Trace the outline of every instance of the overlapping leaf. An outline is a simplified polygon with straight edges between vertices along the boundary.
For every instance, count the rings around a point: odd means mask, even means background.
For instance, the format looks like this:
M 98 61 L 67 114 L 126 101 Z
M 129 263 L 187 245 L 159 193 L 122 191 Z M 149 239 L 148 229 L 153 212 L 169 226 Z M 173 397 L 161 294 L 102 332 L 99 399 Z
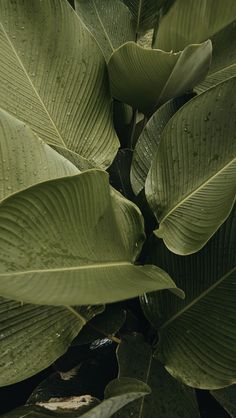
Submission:
M 62 305 L 75 305 L 96 304 L 126 299 L 150 291 L 175 287 L 173 282 L 165 272 L 153 266 L 134 266 L 132 263 L 140 247 L 137 237 L 143 235 L 143 231 L 136 231 L 137 214 L 132 220 L 132 209 L 125 211 L 121 204 L 126 200 L 118 196 L 116 213 L 113 208 L 114 202 L 111 196 L 107 173 L 97 170 L 91 170 L 75 176 L 43 183 L 30 188 L 5 200 L 0 206 L 0 294 L 5 297 L 34 303 Z M 124 235 L 126 223 L 131 235 Z
M 236 4 L 234 0 L 228 0 L 224 2 L 221 0 L 176 0 L 175 2 L 169 11 L 163 18 L 160 23 L 155 45 L 156 48 L 160 48 L 166 51 L 174 50 L 175 51 L 179 51 L 186 47 L 189 44 L 202 42 L 221 30 L 223 28 L 236 19 Z
M 158 109 L 150 119 L 139 137 L 136 145 L 134 150 L 130 175 L 133 190 L 137 195 L 144 187 L 146 178 L 152 162 L 156 154 L 163 130 L 168 122 L 171 118 L 182 105 L 188 100 L 189 96 L 185 96 L 171 100 Z
M 0 386 L 5 386 L 20 381 L 37 373 L 51 364 L 67 350 L 71 342 L 82 328 L 93 316 L 102 311 L 103 307 L 83 307 L 76 309 L 69 309 L 66 307 L 58 307 L 24 304 L 11 300 L 0 298 Z
M 86 344 L 90 343 L 98 339 L 102 339 L 105 337 L 112 337 L 121 328 L 125 321 L 126 315 L 125 311 L 118 306 L 113 304 L 107 306 L 104 312 L 103 312 L 95 318 L 90 321 L 73 341 L 73 345 L 77 345 Z
M 37 0 L 16 2 L 12 3 L 7 0 L 2 0 L 0 6 L 0 106 L 26 123 L 48 144 L 64 149 L 68 149 L 88 160 L 93 164 L 103 167 L 109 166 L 114 157 L 119 145 L 112 123 L 112 110 L 106 71 L 105 61 L 100 50 L 95 41 L 66 0 L 50 0 L 43 2 Z
M 126 43 L 113 53 L 108 63 L 108 67 L 111 84 L 111 91 L 114 97 L 121 101 L 131 105 L 140 111 L 147 114 L 152 113 L 156 107 L 162 104 L 172 98 L 183 94 L 188 90 L 190 90 L 205 77 L 210 66 L 212 46 L 210 41 L 207 41 L 202 44 L 196 45 L 189 45 L 184 51 L 177 53 L 166 52 L 159 50 L 146 49 L 134 43 L 130 42 Z
M 126 42 L 135 40 L 135 34 L 134 25 L 132 19 L 132 15 L 127 7 L 119 0 L 75 0 L 75 9 L 79 16 L 90 31 L 98 43 L 107 61 L 108 61 L 113 51 Z
M 200 93 L 225 80 L 226 79 L 236 75 L 236 19 L 234 21 L 217 33 L 212 37 L 213 52 L 212 57 L 212 61 L 208 76 L 195 89 L 196 93 Z
M 86 396 L 76 398 L 68 399 L 67 403 L 62 401 L 57 403 L 52 401 L 44 404 L 44 407 L 33 405 L 22 407 L 4 415 L 3 417 L 10 418 L 19 418 L 19 416 L 27 415 L 27 417 L 38 417 L 42 418 L 55 417 L 66 417 L 75 418 L 79 417 L 84 418 L 109 418 L 118 410 L 128 403 L 138 398 L 146 395 L 150 393 L 150 389 L 146 384 L 135 379 L 127 378 L 112 380 L 106 388 L 104 401 L 91 409 L 89 405 L 88 406 L 89 411 L 84 413 L 84 407 L 86 407 Z
M 176 281 L 177 285 L 184 289 L 187 298 L 181 301 L 164 292 L 160 295 L 154 293 L 142 298 L 142 304 L 147 317 L 160 333 L 160 342 L 156 354 L 167 369 L 173 376 L 191 386 L 206 389 L 215 389 L 235 383 L 236 363 L 236 310 L 235 306 L 236 288 L 235 252 L 236 226 L 236 214 L 235 209 L 228 219 L 203 249 L 196 254 L 186 257 L 177 256 L 166 249 L 162 241 L 156 241 L 150 246 L 148 261 L 153 263 L 157 262 L 162 268 L 166 268 Z
M 126 337 L 119 346 L 117 351 L 117 355 L 119 364 L 119 376 L 122 377 L 128 376 L 139 379 L 147 383 L 151 389 L 150 395 L 129 405 L 115 414 L 114 418 L 124 418 L 132 416 L 142 418 L 151 417 L 172 418 L 199 418 L 199 413 L 194 391 L 180 383 L 171 377 L 157 360 L 153 358 L 152 348 L 144 340 L 141 335 Z
M 67 176 L 80 173 L 76 167 L 46 144 L 27 126 L 22 122 L 17 119 L 6 112 L 0 109 L 0 153 L 1 157 L 0 174 L 0 200 L 4 199 L 8 196 L 35 184 L 48 180 Z
M 132 13 L 134 19 L 136 35 L 137 34 L 148 29 L 153 28 L 156 22 L 158 15 L 158 10 L 162 7 L 166 0 L 122 0 L 128 6 Z
M 236 110 L 235 101 L 236 76 L 218 85 L 195 98 L 185 105 L 177 112 L 166 126 L 155 158 L 147 178 L 145 187 L 147 199 L 159 222 L 159 229 L 154 232 L 162 238 L 169 249 L 177 254 L 186 255 L 197 251 L 202 248 L 228 216 L 235 200 L 236 184 L 235 180 L 236 168 L 235 114 Z

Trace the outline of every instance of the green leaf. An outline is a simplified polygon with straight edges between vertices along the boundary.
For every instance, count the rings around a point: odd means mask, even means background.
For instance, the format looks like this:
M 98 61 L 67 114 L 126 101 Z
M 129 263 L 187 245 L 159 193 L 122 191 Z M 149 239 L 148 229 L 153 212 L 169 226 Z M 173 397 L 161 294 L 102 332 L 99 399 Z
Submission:
M 33 303 L 55 305 L 76 305 L 97 304 L 131 298 L 149 291 L 175 287 L 174 283 L 166 273 L 153 266 L 134 266 L 132 262 L 139 251 L 140 242 L 143 232 L 136 229 L 138 213 L 133 211 L 134 204 L 126 201 L 123 197 L 111 195 L 107 174 L 99 170 L 91 170 L 75 176 L 46 182 L 32 187 L 5 200 L 0 206 L 0 296 Z M 112 208 L 116 203 L 117 209 Z
M 153 356 L 151 346 L 146 343 L 141 335 L 126 337 L 118 347 L 117 354 L 119 365 L 119 377 L 123 377 L 128 376 L 142 380 L 150 386 L 152 392 L 149 396 L 137 401 L 121 410 L 115 414 L 114 418 L 124 418 L 132 416 L 142 418 L 152 417 L 171 418 L 200 418 L 194 391 L 175 380 L 167 373 L 163 367 Z
M 144 187 L 146 178 L 152 162 L 156 154 L 158 148 L 162 133 L 166 125 L 171 118 L 177 111 L 191 96 L 182 96 L 182 97 L 171 100 L 160 107 L 149 120 L 138 140 L 134 150 L 130 174 L 131 182 L 133 190 L 136 195 L 139 194 Z
M 209 73 L 205 80 L 200 83 L 195 89 L 196 93 L 201 93 L 226 79 L 236 75 L 236 19 L 226 27 L 212 37 L 212 44 L 213 48 L 212 61 Z
M 24 414 L 28 417 L 36 418 L 37 417 L 43 418 L 54 417 L 62 417 L 66 416 L 71 418 L 75 418 L 79 417 L 84 418 L 109 418 L 118 410 L 128 403 L 138 398 L 146 395 L 150 393 L 150 389 L 146 384 L 135 379 L 127 378 L 112 380 L 106 388 L 104 401 L 87 412 L 80 414 L 80 408 L 85 406 L 86 402 L 90 400 L 88 396 L 73 398 L 67 398 L 67 401 L 52 402 L 45 403 L 43 407 L 31 405 L 19 408 L 2 416 L 2 418 L 18 418 Z
M 113 53 L 108 63 L 108 69 L 110 78 L 112 95 L 117 99 L 131 105 L 145 114 L 152 113 L 158 105 L 159 106 L 170 99 L 181 95 L 190 90 L 206 76 L 210 65 L 212 48 L 210 40 L 202 44 L 196 45 L 189 45 L 184 51 L 177 53 L 165 52 L 160 50 L 146 49 L 132 42 L 126 43 Z
M 135 32 L 137 34 L 143 31 L 153 28 L 157 19 L 159 9 L 162 7 L 166 0 L 122 0 L 129 8 L 132 13 L 134 20 Z
M 68 161 L 46 144 L 25 124 L 6 112 L 0 109 L 0 151 L 1 155 L 0 176 L 0 201 L 13 194 L 30 186 L 51 179 L 53 179 L 80 173 L 79 170 Z
M 135 32 L 131 14 L 128 8 L 119 0 L 75 0 L 75 9 L 77 13 L 86 26 L 90 31 L 98 43 L 105 57 L 106 61 L 108 61 L 113 51 L 126 42 L 135 40 Z
M 111 337 L 117 333 L 124 323 L 126 318 L 126 314 L 124 310 L 123 310 L 118 306 L 114 305 L 110 305 L 105 308 L 107 309 L 95 318 L 90 321 L 73 341 L 73 345 L 78 345 L 87 344 L 92 342 L 98 339 L 102 339 L 105 337 Z
M 99 306 L 95 307 L 91 306 L 77 308 L 76 310 L 71 310 L 64 306 L 57 307 L 26 304 L 12 300 L 0 298 L 0 386 L 4 386 L 15 383 L 32 376 L 47 367 L 63 354 L 65 353 L 71 342 L 86 323 L 104 308 Z
M 189 44 L 202 42 L 209 38 L 224 27 L 236 19 L 236 2 L 233 0 L 228 0 L 224 2 L 221 0 L 176 0 L 174 4 L 169 11 L 163 18 L 160 23 L 158 33 L 154 47 L 168 51 L 172 50 L 179 51 L 183 49 Z
M 236 231 L 236 211 L 234 210 L 226 221 L 203 249 L 196 254 L 186 257 L 177 256 L 166 249 L 162 241 L 155 239 L 148 251 L 149 256 L 146 262 L 158 263 L 162 268 L 167 268 L 177 283 L 185 291 L 186 297 L 184 301 L 163 292 L 159 295 L 155 293 L 142 297 L 142 304 L 145 314 L 154 327 L 158 329 L 160 334 L 159 346 L 156 354 L 169 372 L 176 378 L 191 386 L 204 389 L 215 389 L 235 383 L 236 363 L 236 309 L 235 305 L 236 289 L 235 285 L 236 279 L 235 261 Z
M 226 388 L 217 390 L 211 391 L 211 393 L 216 400 L 222 405 L 232 418 L 236 418 L 236 385 L 233 385 Z
M 43 2 L 37 0 L 16 2 L 12 3 L 6 0 L 0 2 L 0 106 L 7 111 L 26 123 L 48 144 L 70 150 L 88 160 L 94 165 L 104 167 L 109 166 L 115 156 L 119 143 L 112 124 L 112 110 L 105 61 L 100 50 L 95 41 L 66 0 L 50 0 Z
M 172 118 L 164 130 L 158 150 L 147 177 L 145 189 L 147 199 L 160 224 L 159 229 L 155 231 L 156 235 L 162 238 L 169 249 L 174 252 L 181 255 L 188 255 L 201 249 L 226 219 L 231 211 L 235 198 L 236 185 L 235 180 L 236 167 L 235 116 L 236 107 L 235 102 L 236 76 L 196 97 L 182 107 Z

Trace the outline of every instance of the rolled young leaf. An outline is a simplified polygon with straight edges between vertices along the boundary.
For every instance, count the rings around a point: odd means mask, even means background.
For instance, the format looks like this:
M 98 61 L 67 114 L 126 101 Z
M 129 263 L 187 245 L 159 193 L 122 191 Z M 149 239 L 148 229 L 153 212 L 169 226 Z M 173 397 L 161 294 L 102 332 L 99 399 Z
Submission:
M 121 205 L 115 213 L 107 174 L 99 170 L 91 170 L 75 176 L 46 182 L 27 189 L 5 200 L 0 206 L 0 296 L 35 303 L 55 305 L 75 305 L 98 304 L 126 299 L 150 291 L 166 288 L 175 288 L 174 283 L 166 273 L 154 266 L 136 266 L 132 264 L 140 246 L 137 238 L 143 235 L 143 231 L 138 231 L 135 225 L 139 224 L 136 213 L 132 220 L 132 206 L 125 212 Z M 132 235 L 124 236 L 124 230 L 121 222 L 130 225 L 128 229 Z
M 186 255 L 193 253 L 201 249 L 220 226 L 227 218 L 234 204 L 236 188 L 235 176 L 236 170 L 235 112 L 236 76 L 218 85 L 193 99 L 182 107 L 172 118 L 163 132 L 162 138 L 147 178 L 145 188 L 147 199 L 159 223 L 159 229 L 155 231 L 156 235 L 162 238 L 169 249 L 177 254 Z
M 173 53 L 155 49 L 146 49 L 132 42 L 126 43 L 113 53 L 108 63 L 108 69 L 110 78 L 112 95 L 117 99 L 131 105 L 145 114 L 150 114 L 159 106 L 170 99 L 181 95 L 190 90 L 206 76 L 210 65 L 212 49 L 211 41 L 207 41 L 202 44 L 196 45 L 189 45 L 184 51 L 177 53 Z
M 236 211 L 234 210 L 226 221 L 201 251 L 188 257 L 182 257 L 174 254 L 167 250 L 162 241 L 156 239 L 149 248 L 147 262 L 156 263 L 169 272 L 177 283 L 185 292 L 186 296 L 185 301 L 173 297 L 166 292 L 153 293 L 142 298 L 142 306 L 146 316 L 155 328 L 159 330 L 160 338 L 156 354 L 167 369 L 174 377 L 191 386 L 204 389 L 214 389 L 230 385 L 235 382 L 236 364 L 236 311 L 235 304 L 236 290 L 235 286 L 236 244 Z
M 57 307 L 25 304 L 11 300 L 0 298 L 0 386 L 4 386 L 15 383 L 34 375 L 50 365 L 58 358 L 65 353 L 71 342 L 76 336 L 85 324 L 97 314 L 104 309 L 100 306 L 94 307 L 90 306 L 82 307 L 72 310 L 64 306 Z
M 100 47 L 107 62 L 108 61 L 113 51 L 126 42 L 135 40 L 135 34 L 134 25 L 132 19 L 132 15 L 128 8 L 119 0 L 75 0 L 75 9 L 78 15 L 93 35 Z
M 94 165 L 104 168 L 110 165 L 120 145 L 112 123 L 112 106 L 107 77 L 105 61 L 103 55 L 92 36 L 66 0 L 50 0 L 43 2 L 36 0 L 30 1 L 26 0 L 15 3 L 3 0 L 0 5 L 0 106 L 7 111 L 26 123 L 47 143 L 60 149 L 68 149 L 88 160 Z

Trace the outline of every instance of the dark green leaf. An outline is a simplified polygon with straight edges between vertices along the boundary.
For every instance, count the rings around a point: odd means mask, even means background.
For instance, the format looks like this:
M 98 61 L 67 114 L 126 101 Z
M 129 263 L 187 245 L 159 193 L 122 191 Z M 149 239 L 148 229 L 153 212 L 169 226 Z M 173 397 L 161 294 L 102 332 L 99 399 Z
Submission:
M 226 386 L 234 383 L 236 370 L 236 309 L 235 305 L 236 289 L 235 251 L 236 241 L 236 211 L 233 211 L 228 219 L 203 249 L 197 253 L 188 257 L 177 256 L 166 249 L 162 241 L 155 239 L 148 252 L 150 257 L 145 261 L 154 263 L 158 261 L 162 268 L 166 268 L 173 276 L 176 282 L 185 291 L 186 299 L 182 300 L 173 297 L 165 292 L 161 294 L 153 293 L 142 298 L 142 304 L 145 314 L 152 324 L 160 333 L 160 341 L 157 352 L 158 357 L 172 375 L 190 386 L 206 389 L 214 389 Z
M 200 418 L 194 391 L 175 380 L 167 373 L 163 367 L 153 356 L 151 346 L 144 342 L 143 337 L 137 335 L 133 337 L 126 337 L 119 346 L 117 353 L 119 364 L 119 377 L 128 376 L 139 379 L 147 383 L 150 387 L 152 391 L 150 395 L 127 406 L 115 414 L 114 418 L 124 418 L 128 417 L 151 418 L 157 417 L 166 418 Z

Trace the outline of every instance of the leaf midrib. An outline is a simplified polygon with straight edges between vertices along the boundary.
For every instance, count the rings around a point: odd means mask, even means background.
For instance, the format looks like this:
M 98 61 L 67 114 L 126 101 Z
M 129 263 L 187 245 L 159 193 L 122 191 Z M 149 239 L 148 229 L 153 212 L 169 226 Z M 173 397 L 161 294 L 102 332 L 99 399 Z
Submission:
M 11 276 L 15 276 L 23 274 L 52 273 L 56 272 L 71 271 L 76 271 L 94 269 L 99 269 L 115 267 L 126 266 L 132 266 L 132 263 L 127 261 L 123 261 L 125 262 L 118 262 L 96 263 L 79 266 L 69 267 L 56 268 L 48 269 L 35 269 L 22 271 L 12 272 L 0 273 L 0 278 L 2 277 Z
M 236 267 L 233 268 L 219 279 L 216 282 L 194 299 L 188 304 L 183 308 L 180 310 L 169 319 L 160 327 L 160 331 L 167 327 L 169 324 L 173 322 L 186 311 L 189 309 L 206 296 L 220 284 L 229 276 L 236 270 Z
M 57 134 L 60 140 L 62 145 L 66 148 L 67 148 L 65 143 L 59 131 L 47 109 L 43 101 L 35 87 L 25 68 L 23 63 L 20 58 L 14 46 L 9 38 L 5 29 L 2 23 L 3 22 L 0 22 L 3 32 L 10 46 L 20 65 L 26 76 L 35 94 L 42 106 L 49 119 Z
M 218 171 L 214 175 L 210 177 L 199 186 L 191 192 L 175 205 L 162 219 L 160 217 L 160 222 L 162 223 L 177 209 L 184 203 L 206 186 L 218 176 L 224 172 L 224 170 L 228 170 L 226 169 L 235 162 L 236 162 L 236 157 L 234 157 L 230 162 L 225 165 Z

